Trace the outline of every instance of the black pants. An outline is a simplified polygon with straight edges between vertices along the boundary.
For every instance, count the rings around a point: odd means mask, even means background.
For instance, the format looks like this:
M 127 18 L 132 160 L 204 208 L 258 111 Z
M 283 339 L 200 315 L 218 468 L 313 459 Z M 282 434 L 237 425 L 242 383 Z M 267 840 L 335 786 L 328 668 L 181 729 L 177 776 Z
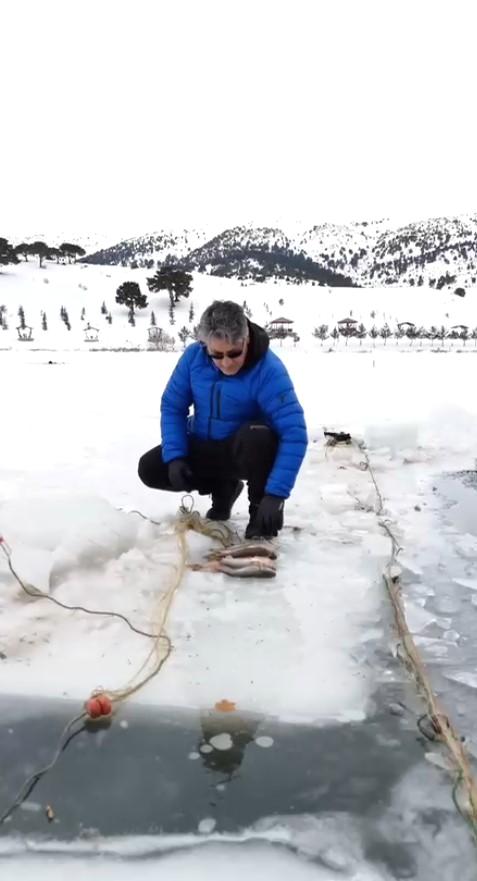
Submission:
M 268 426 L 258 423 L 245 423 L 230 437 L 222 441 L 190 439 L 187 460 L 193 472 L 193 488 L 201 494 L 210 494 L 221 497 L 226 497 L 239 478 L 248 481 L 248 493 L 250 504 L 257 505 L 263 497 L 268 476 L 274 463 L 278 446 L 277 436 Z M 163 461 L 161 444 L 145 453 L 139 460 L 138 473 L 142 482 L 152 488 L 173 491 L 168 478 L 168 466 Z

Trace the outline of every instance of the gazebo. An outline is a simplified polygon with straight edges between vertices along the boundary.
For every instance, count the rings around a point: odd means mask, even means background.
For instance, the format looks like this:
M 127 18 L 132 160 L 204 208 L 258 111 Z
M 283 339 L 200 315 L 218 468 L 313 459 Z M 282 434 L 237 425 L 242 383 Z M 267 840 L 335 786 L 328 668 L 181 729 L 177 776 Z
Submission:
M 346 346 L 348 343 L 348 339 L 351 337 L 357 336 L 357 330 L 358 322 L 350 317 L 337 321 L 337 325 L 340 335 L 346 338 Z
M 284 330 L 288 331 L 288 332 L 292 330 L 293 320 L 288 319 L 283 317 L 281 317 L 272 320 L 269 324 L 269 329 L 274 330 Z
M 85 342 L 97 342 L 99 338 L 99 329 L 93 327 L 88 324 L 85 328 Z
M 25 325 L 24 327 L 20 326 L 17 327 L 18 339 L 21 341 L 33 341 L 32 333 L 33 331 L 32 327 Z
M 353 327 L 358 324 L 357 320 L 356 320 L 349 317 L 341 320 L 336 323 L 338 324 L 336 325 L 350 328 Z
M 469 327 L 466 325 L 460 324 L 452 326 L 450 331 L 448 335 L 450 339 L 461 339 L 465 342 L 468 337 Z
M 148 329 L 148 338 L 149 342 L 157 342 L 161 340 L 163 332 L 161 328 L 155 325 L 151 325 Z
M 270 339 L 278 339 L 282 340 L 285 338 L 294 336 L 293 327 L 293 321 L 284 317 L 280 317 L 275 319 L 274 319 L 267 325 L 266 330 L 269 335 Z

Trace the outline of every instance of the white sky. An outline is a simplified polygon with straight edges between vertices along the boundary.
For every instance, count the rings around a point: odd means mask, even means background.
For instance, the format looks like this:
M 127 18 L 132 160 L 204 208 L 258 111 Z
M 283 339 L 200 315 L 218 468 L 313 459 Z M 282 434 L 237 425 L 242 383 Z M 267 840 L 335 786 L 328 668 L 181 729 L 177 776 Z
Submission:
M 342 221 L 386 216 L 409 220 L 429 216 L 477 211 L 475 0 L 250 0 L 83 0 L 79 5 L 57 0 L 19 0 L 2 4 L 0 74 L 2 85 L 0 157 L 0 230 L 63 229 L 107 231 L 130 235 L 170 226 L 217 224 Z

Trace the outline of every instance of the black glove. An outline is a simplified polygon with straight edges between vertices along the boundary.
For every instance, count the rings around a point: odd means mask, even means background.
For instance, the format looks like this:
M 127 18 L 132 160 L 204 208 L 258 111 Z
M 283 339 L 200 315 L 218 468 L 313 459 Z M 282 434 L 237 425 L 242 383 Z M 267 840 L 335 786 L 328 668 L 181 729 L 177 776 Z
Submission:
M 284 499 L 280 497 L 272 495 L 265 495 L 261 501 L 256 512 L 248 526 L 246 532 L 246 538 L 261 537 L 268 537 L 277 536 L 278 532 L 283 526 L 283 521 Z
M 190 492 L 193 487 L 193 473 L 186 459 L 179 458 L 171 461 L 168 465 L 168 478 L 173 490 L 176 491 Z

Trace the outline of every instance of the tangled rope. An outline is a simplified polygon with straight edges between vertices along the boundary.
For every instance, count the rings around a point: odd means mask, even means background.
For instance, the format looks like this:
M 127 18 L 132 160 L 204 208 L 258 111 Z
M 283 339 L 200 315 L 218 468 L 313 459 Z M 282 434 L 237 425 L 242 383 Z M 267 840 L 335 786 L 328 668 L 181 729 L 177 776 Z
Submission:
M 419 692 L 426 704 L 427 712 L 418 722 L 419 729 L 427 738 L 443 743 L 450 754 L 454 776 L 452 795 L 455 807 L 468 824 L 477 845 L 477 785 L 471 767 L 469 756 L 463 745 L 463 741 L 440 704 L 433 690 L 428 673 L 417 648 L 406 619 L 402 593 L 402 586 L 399 573 L 400 569 L 397 558 L 401 548 L 390 521 L 384 517 L 384 501 L 367 451 L 364 445 L 355 443 L 362 455 L 376 492 L 377 503 L 375 511 L 379 524 L 391 540 L 391 555 L 383 573 L 384 580 L 393 609 L 396 627 L 401 643 L 402 650 L 397 654 L 414 678 Z M 467 803 L 463 804 L 458 791 L 463 791 L 467 797 Z M 424 718 L 428 724 L 427 730 L 421 723 Z
M 161 595 L 157 611 L 153 616 L 157 626 L 156 632 L 148 632 L 133 625 L 127 617 L 118 612 L 92 609 L 79 605 L 75 606 L 64 603 L 33 586 L 25 583 L 11 562 L 12 551 L 4 538 L 0 535 L 0 546 L 7 559 L 8 566 L 15 579 L 25 593 L 36 599 L 47 599 L 67 611 L 81 611 L 87 614 L 113 617 L 124 621 L 132 631 L 152 640 L 152 646 L 140 668 L 122 689 L 95 689 L 85 704 L 85 710 L 68 722 L 59 739 L 58 745 L 50 762 L 27 778 L 9 807 L 0 814 L 0 826 L 22 804 L 42 777 L 53 768 L 62 753 L 74 737 L 86 728 L 88 723 L 110 719 L 115 706 L 139 691 L 159 673 L 173 650 L 172 642 L 166 632 L 166 625 L 176 591 L 182 580 L 187 564 L 186 532 L 191 529 L 217 540 L 225 547 L 233 542 L 236 534 L 224 524 L 213 523 L 202 518 L 199 513 L 193 510 L 193 499 L 189 495 L 183 497 L 178 516 L 174 525 L 174 533 L 177 538 L 179 550 L 179 561 L 168 587 Z M 78 722 L 82 723 L 78 729 L 73 731 Z M 136 511 L 143 519 L 150 519 Z

